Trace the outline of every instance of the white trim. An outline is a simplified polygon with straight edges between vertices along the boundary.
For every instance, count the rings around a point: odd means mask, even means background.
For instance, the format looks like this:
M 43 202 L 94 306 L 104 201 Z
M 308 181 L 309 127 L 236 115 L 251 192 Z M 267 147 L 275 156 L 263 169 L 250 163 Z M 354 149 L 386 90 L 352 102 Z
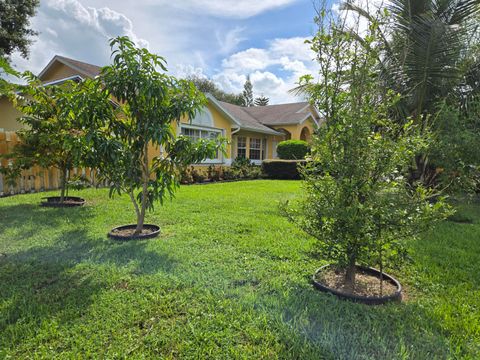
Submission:
M 258 166 L 262 165 L 263 161 L 264 160 L 251 160 L 250 158 L 250 162 L 254 164 L 254 165 L 258 165 Z
M 302 125 L 311 117 L 314 123 L 318 126 L 318 123 L 316 119 L 315 118 L 312 113 L 310 113 L 297 125 Z
M 269 131 L 257 129 L 255 128 L 245 127 L 241 127 L 241 130 L 249 131 L 257 133 L 266 134 L 268 135 L 283 136 L 283 134 L 274 130 Z
M 211 100 L 212 104 L 221 112 L 226 116 L 235 124 L 242 130 L 250 131 L 264 134 L 275 135 L 282 135 L 274 130 L 269 131 L 267 130 L 259 130 L 259 129 L 242 126 L 242 124 L 232 115 L 224 108 L 221 105 L 215 98 L 214 96 L 208 93 L 206 95 L 207 99 Z M 262 124 L 259 122 L 260 125 L 266 126 Z
M 310 104 L 307 104 L 307 105 L 296 112 L 297 113 L 301 113 L 306 109 L 310 107 Z
M 241 127 L 241 124 L 225 109 L 221 106 L 214 96 L 209 93 L 206 94 L 207 99 L 211 100 L 211 101 L 215 106 L 217 109 L 218 110 L 228 117 L 232 122 L 240 127 Z
M 69 77 L 68 77 L 52 81 L 43 83 L 42 85 L 45 86 L 47 86 L 59 84 L 72 80 L 76 80 L 77 79 L 81 81 L 85 79 L 79 75 L 74 75 Z

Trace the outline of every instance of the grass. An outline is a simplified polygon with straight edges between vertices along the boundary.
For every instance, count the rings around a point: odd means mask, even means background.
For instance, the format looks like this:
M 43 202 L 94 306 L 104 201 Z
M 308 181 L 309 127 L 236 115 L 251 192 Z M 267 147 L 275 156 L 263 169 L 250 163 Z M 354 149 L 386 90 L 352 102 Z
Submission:
M 0 358 L 189 358 L 396 359 L 417 359 L 480 358 L 480 204 L 463 205 L 461 212 L 474 223 L 444 222 L 421 240 L 409 243 L 415 262 L 393 273 L 407 286 L 408 299 L 401 304 L 373 307 L 341 301 L 313 289 L 309 281 L 314 270 L 325 262 L 310 255 L 316 243 L 280 216 L 277 209 L 278 202 L 299 195 L 300 182 L 274 181 L 252 181 L 198 186 L 182 187 L 176 199 L 148 216 L 148 222 L 162 225 L 162 236 L 154 240 L 119 243 L 107 239 L 106 234 L 112 227 L 133 222 L 134 213 L 126 196 L 109 201 L 106 190 L 85 190 L 79 194 L 88 200 L 88 207 L 72 209 L 50 209 L 37 206 L 43 193 L 0 199 Z

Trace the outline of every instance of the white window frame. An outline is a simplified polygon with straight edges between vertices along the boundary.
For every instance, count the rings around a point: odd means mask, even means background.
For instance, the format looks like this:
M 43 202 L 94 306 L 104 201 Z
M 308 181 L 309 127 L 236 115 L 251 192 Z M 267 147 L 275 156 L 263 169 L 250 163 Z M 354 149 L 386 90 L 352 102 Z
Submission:
M 225 131 L 226 130 L 212 127 L 194 125 L 188 124 L 184 124 L 182 123 L 179 128 L 178 132 L 180 136 L 182 133 L 182 129 L 187 129 L 203 131 L 211 133 L 215 133 L 219 136 L 225 136 Z M 223 164 L 224 162 L 224 157 L 221 151 L 219 151 L 219 157 L 215 159 L 207 159 L 197 164 Z
M 267 142 L 265 138 L 251 137 L 250 136 L 249 143 L 249 158 L 251 162 L 258 165 L 262 163 L 265 158 L 266 154 L 266 148 Z M 251 149 L 260 151 L 260 159 L 251 159 Z M 252 148 L 252 142 L 253 138 L 255 140 L 260 140 L 260 144 L 259 148 Z
M 245 151 L 245 160 L 247 157 L 247 136 L 237 136 L 237 149 L 236 158 L 240 157 L 239 156 L 239 151 L 237 150 L 241 149 Z M 238 141 L 240 138 L 245 139 L 245 146 L 240 147 L 239 145 L 239 141 Z

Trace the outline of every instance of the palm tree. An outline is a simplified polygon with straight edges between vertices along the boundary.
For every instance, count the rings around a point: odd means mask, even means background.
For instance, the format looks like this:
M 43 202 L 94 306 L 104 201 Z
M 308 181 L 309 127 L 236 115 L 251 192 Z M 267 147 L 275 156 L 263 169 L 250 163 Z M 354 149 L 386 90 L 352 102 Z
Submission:
M 467 57 L 471 57 L 472 39 L 479 39 L 476 35 L 478 30 L 477 22 L 480 11 L 480 0 L 391 0 L 384 6 L 390 13 L 383 25 L 383 49 L 381 62 L 382 66 L 381 73 L 386 86 L 403 95 L 400 110 L 401 117 L 411 116 L 422 122 L 427 121 L 427 113 L 433 113 L 433 109 L 439 101 L 456 95 L 465 88 L 467 73 L 477 73 L 479 63 L 474 61 L 467 66 Z M 343 5 L 343 9 L 355 12 L 370 19 L 374 16 L 348 0 Z

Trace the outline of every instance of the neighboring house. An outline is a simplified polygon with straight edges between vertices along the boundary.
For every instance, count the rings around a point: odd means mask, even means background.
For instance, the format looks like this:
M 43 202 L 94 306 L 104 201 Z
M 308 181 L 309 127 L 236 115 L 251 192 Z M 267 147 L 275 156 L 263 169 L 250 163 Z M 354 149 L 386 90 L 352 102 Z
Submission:
M 281 141 L 289 139 L 299 139 L 309 141 L 311 135 L 320 122 L 320 117 L 317 111 L 306 102 L 258 107 L 242 107 L 219 101 L 207 93 L 208 104 L 203 111 L 190 121 L 186 118 L 177 128 L 177 132 L 194 139 L 205 138 L 214 138 L 219 135 L 226 138 L 229 142 L 226 156 L 220 153 L 216 159 L 208 159 L 204 164 L 230 165 L 232 161 L 238 157 L 248 158 L 253 162 L 259 164 L 265 159 L 276 158 L 276 146 Z M 68 80 L 80 80 L 86 78 L 93 78 L 100 73 L 101 67 L 56 55 L 39 74 L 40 80 L 46 85 L 58 84 Z M 6 98 L 0 98 L 0 129 L 7 131 L 17 131 L 22 125 L 16 120 L 20 115 Z

